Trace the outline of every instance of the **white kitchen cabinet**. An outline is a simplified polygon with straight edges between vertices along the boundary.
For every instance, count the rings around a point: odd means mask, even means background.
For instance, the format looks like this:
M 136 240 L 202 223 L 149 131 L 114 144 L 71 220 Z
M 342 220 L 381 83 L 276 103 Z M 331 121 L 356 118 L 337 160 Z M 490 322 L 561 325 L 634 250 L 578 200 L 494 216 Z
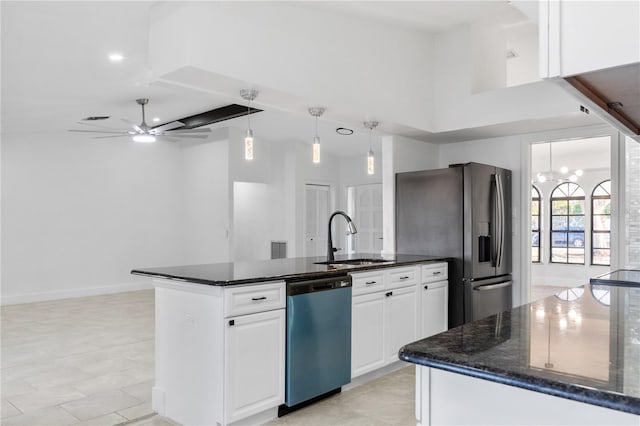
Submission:
M 411 266 L 372 271 L 352 274 L 353 282 L 362 284 L 358 293 L 353 297 L 352 306 L 352 379 L 398 360 L 397 354 L 400 347 L 417 339 L 418 311 L 417 285 L 420 281 L 420 266 Z M 366 282 L 377 281 L 367 287 Z M 381 286 L 379 280 L 383 281 Z
M 154 282 L 156 294 L 156 375 L 152 395 L 152 408 L 161 415 L 185 425 L 224 425 L 272 410 L 277 412 L 277 407 L 284 402 L 285 336 L 285 282 L 277 282 L 223 287 L 203 285 L 156 278 Z
M 447 330 L 448 328 L 448 280 L 429 283 L 423 283 L 420 288 L 420 306 L 421 310 L 420 317 L 420 328 L 419 338 L 422 339 Z
M 352 377 L 356 377 L 367 372 L 372 371 L 385 365 L 384 326 L 384 316 L 385 297 L 384 292 L 377 292 L 353 297 L 352 308 L 352 364 L 351 371 Z
M 226 423 L 230 423 L 279 405 L 284 401 L 285 355 L 285 309 L 264 312 L 230 318 L 226 320 L 225 339 L 225 412 Z
M 398 351 L 404 345 L 417 340 L 417 307 L 416 286 L 411 286 L 393 290 L 385 293 L 385 331 L 384 335 L 385 339 L 385 363 L 390 363 L 398 360 Z

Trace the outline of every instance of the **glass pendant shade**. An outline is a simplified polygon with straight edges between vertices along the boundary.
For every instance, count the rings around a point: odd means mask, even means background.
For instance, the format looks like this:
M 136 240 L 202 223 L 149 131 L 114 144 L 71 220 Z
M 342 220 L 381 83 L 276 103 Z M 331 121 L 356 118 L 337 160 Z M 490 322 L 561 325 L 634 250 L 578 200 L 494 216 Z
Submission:
M 320 139 L 317 135 L 313 140 L 312 151 L 312 159 L 313 163 L 320 163 Z
M 375 172 L 375 159 L 374 154 L 372 150 L 368 150 L 367 161 L 367 173 L 372 176 Z
M 254 143 L 253 133 L 251 129 L 247 129 L 246 134 L 244 141 L 245 147 L 244 145 L 245 153 L 245 160 L 253 160 L 254 156 L 253 141 Z

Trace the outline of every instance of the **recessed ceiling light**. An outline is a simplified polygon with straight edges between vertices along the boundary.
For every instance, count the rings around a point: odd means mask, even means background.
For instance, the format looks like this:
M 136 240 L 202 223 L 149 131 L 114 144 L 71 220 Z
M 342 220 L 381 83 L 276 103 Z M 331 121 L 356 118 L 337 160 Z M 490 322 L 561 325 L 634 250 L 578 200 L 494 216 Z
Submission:
M 355 132 L 351 129 L 346 128 L 342 127 L 340 127 L 336 129 L 336 132 L 341 135 L 351 135 Z
M 121 62 L 124 58 L 124 56 L 122 54 L 118 53 L 111 53 L 109 56 L 109 60 L 112 62 Z
M 151 120 L 154 122 L 159 122 L 160 120 L 160 118 L 159 117 L 155 117 Z

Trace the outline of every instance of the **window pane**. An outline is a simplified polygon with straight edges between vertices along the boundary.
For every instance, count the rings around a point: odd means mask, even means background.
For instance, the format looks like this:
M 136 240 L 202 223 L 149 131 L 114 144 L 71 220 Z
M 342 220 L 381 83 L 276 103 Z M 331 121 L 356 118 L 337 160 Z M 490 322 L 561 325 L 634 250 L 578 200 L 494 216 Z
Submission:
M 584 247 L 584 232 L 570 232 L 568 235 L 568 245 L 572 247 Z
M 564 214 L 564 215 L 568 214 L 568 201 L 566 200 L 553 200 L 552 203 L 552 214 L 555 215 L 560 214 Z
M 598 249 L 605 248 L 609 249 L 610 247 L 610 234 L 608 233 L 594 233 L 592 237 L 593 238 L 592 245 L 594 249 Z
M 581 264 L 584 263 L 584 249 L 582 248 L 569 248 L 568 251 L 568 263 L 577 263 Z
M 568 226 L 568 218 L 565 216 L 553 216 L 552 219 L 552 229 L 555 230 L 566 230 Z
M 584 230 L 584 216 L 570 216 L 569 219 L 569 229 L 572 230 Z
M 532 230 L 538 230 L 539 228 L 539 217 L 537 216 L 532 216 L 531 221 L 531 226 Z
M 532 215 L 539 215 L 539 201 L 532 201 L 531 212 Z
M 532 257 L 531 261 L 534 262 L 538 262 L 540 261 L 539 256 L 539 248 L 537 247 L 533 247 L 531 250 Z
M 593 218 L 593 230 L 600 231 L 610 231 L 610 220 L 611 220 L 609 215 L 604 216 L 602 215 L 595 215 Z
M 610 214 L 610 208 L 611 200 L 609 199 L 593 199 L 593 214 Z
M 534 247 L 539 247 L 539 233 L 537 232 L 532 232 L 532 242 L 531 246 Z
M 610 250 L 608 249 L 594 249 L 593 252 L 593 256 L 592 263 L 596 265 L 610 265 Z
M 584 200 L 569 200 L 569 208 L 570 214 L 575 215 L 584 214 Z
M 552 262 L 561 263 L 567 263 L 567 250 L 564 248 L 552 248 L 551 255 L 551 260 Z
M 552 247 L 567 247 L 567 233 L 561 232 L 553 232 L 552 235 Z

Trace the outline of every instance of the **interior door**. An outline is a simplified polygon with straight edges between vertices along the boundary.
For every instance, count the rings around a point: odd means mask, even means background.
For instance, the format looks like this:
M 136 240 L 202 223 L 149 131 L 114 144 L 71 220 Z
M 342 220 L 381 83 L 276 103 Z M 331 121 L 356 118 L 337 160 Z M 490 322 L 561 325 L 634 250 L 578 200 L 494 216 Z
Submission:
M 370 253 L 378 253 L 382 251 L 382 184 L 369 184 L 349 187 L 347 195 L 348 214 L 354 221 L 359 232 L 347 239 L 349 252 Z
M 328 235 L 327 234 L 327 227 L 330 211 L 330 201 L 329 197 L 330 193 L 330 187 L 326 185 L 305 184 L 305 191 L 304 238 L 304 256 L 322 256 L 326 255 Z

